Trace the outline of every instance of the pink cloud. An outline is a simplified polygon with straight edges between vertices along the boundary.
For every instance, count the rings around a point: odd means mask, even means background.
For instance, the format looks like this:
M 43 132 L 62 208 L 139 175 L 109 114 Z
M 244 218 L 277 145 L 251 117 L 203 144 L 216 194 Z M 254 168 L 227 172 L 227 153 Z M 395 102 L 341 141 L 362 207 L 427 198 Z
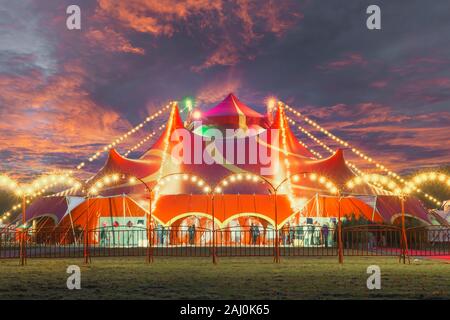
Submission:
M 390 68 L 390 71 L 395 74 L 400 74 L 398 75 L 404 76 L 416 74 L 427 74 L 435 72 L 439 70 L 444 65 L 449 65 L 450 59 L 430 56 L 420 56 L 418 57 L 414 57 L 396 65 Z
M 378 80 L 380 81 L 375 81 L 369 84 L 371 85 L 368 85 L 372 88 L 374 88 L 379 89 L 384 88 L 388 85 L 388 81 L 386 80 Z
M 435 103 L 450 100 L 450 95 L 449 91 L 450 87 L 450 78 L 446 77 L 439 77 L 435 78 L 411 81 L 400 87 L 397 93 L 397 97 L 402 100 L 409 101 L 420 101 L 424 103 Z
M 141 48 L 134 47 L 130 42 L 130 41 L 125 38 L 123 34 L 117 32 L 108 27 L 101 29 L 94 29 L 87 32 L 86 36 L 91 45 L 99 45 L 104 49 L 108 51 L 115 52 L 121 52 L 132 53 L 141 55 L 145 54 L 145 50 Z
M 243 60 L 253 59 L 256 51 L 251 49 L 268 34 L 272 34 L 280 38 L 288 30 L 297 24 L 303 16 L 295 2 L 290 0 L 281 2 L 270 0 L 253 1 L 245 0 L 224 1 L 220 0 L 189 0 L 185 1 L 169 0 L 131 0 L 127 1 L 107 0 L 98 0 L 98 7 L 96 11 L 95 20 L 104 22 L 117 23 L 126 30 L 149 34 L 155 37 L 170 37 L 180 31 L 178 26 L 183 25 L 187 32 L 201 34 L 198 38 L 205 47 L 212 47 L 216 49 L 206 55 L 203 62 L 192 67 L 192 71 L 199 72 L 217 66 L 233 66 Z M 122 37 L 113 33 L 113 39 L 117 38 L 114 44 L 106 44 L 106 48 L 128 52 L 141 53 Z M 89 37 L 98 40 L 107 41 L 108 37 L 104 37 L 100 30 Z M 244 53 L 253 50 L 253 54 Z M 191 23 L 185 23 L 189 18 Z
M 0 127 L 0 151 L 6 151 L 16 157 L 21 154 L 34 156 L 29 159 L 23 159 L 21 165 L 25 168 L 33 167 L 34 170 L 49 171 L 48 163 L 43 162 L 43 155 L 57 153 L 67 153 L 73 155 L 73 159 L 85 157 L 97 151 L 93 144 L 108 144 L 114 138 L 130 127 L 130 124 L 117 113 L 94 102 L 87 91 L 83 87 L 87 73 L 76 63 L 65 65 L 62 72 L 48 78 L 36 71 L 24 76 L 0 76 L 0 101 L 4 107 L 0 109 L 0 116 L 2 120 Z M 11 160 L 6 159 L 9 164 L 18 165 Z
M 365 66 L 368 62 L 363 58 L 361 54 L 355 53 L 346 53 L 348 54 L 344 54 L 341 58 L 331 61 L 330 61 L 319 66 L 317 67 L 322 70 L 333 71 L 345 69 L 349 67 L 358 66 Z
M 449 161 L 447 156 L 450 152 L 448 125 L 450 121 L 450 112 L 445 111 L 437 112 L 425 112 L 418 114 L 408 114 L 397 112 L 389 106 L 368 102 L 352 106 L 343 104 L 320 108 L 311 106 L 302 108 L 303 113 L 309 115 L 324 127 L 350 143 L 389 168 L 399 171 L 416 167 L 448 165 Z M 332 140 L 307 125 L 303 123 L 302 125 L 307 128 L 317 136 L 334 148 L 341 147 Z M 367 163 L 347 150 L 345 157 L 363 168 L 373 168 Z M 321 152 L 321 147 L 315 144 L 305 136 L 303 136 L 307 143 Z
M 197 103 L 200 105 L 216 103 L 224 99 L 229 93 L 233 93 L 237 94 L 241 86 L 241 82 L 237 76 L 233 73 L 226 78 L 220 78 L 215 81 L 208 82 L 208 83 L 200 88 L 197 93 L 196 96 Z

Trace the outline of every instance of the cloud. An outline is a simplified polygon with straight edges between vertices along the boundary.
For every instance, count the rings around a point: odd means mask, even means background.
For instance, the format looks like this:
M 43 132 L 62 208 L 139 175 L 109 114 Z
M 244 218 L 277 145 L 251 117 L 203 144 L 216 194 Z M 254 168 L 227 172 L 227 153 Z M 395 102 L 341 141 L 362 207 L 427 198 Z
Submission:
M 415 56 L 396 64 L 396 65 L 389 68 L 393 74 L 397 74 L 403 76 L 409 76 L 413 75 L 416 76 L 420 74 L 428 74 L 436 72 L 440 70 L 444 66 L 450 64 L 450 59 L 441 57 L 438 55 L 434 56 L 428 55 L 429 56 L 418 55 L 420 56 Z
M 353 105 L 340 104 L 327 107 L 315 107 L 311 106 L 303 108 L 304 114 L 309 115 L 324 127 L 349 143 L 353 146 L 358 148 L 381 163 L 392 169 L 400 171 L 426 163 L 431 166 L 448 164 L 448 155 L 450 151 L 450 145 L 448 145 L 448 124 L 450 120 L 450 112 L 445 111 L 437 112 L 424 112 L 417 114 L 408 114 L 402 113 L 389 106 L 370 102 Z M 363 167 L 370 168 L 370 166 L 347 150 L 346 158 L 359 164 Z M 314 134 L 335 148 L 342 147 L 319 132 L 315 132 L 309 128 Z M 310 141 L 304 141 L 320 151 L 320 146 L 316 145 Z M 301 124 L 307 128 L 307 124 Z
M 108 51 L 115 52 L 119 52 L 132 53 L 141 55 L 145 55 L 145 50 L 141 48 L 134 47 L 121 33 L 116 32 L 108 27 L 101 29 L 96 29 L 88 31 L 86 35 L 87 39 L 90 41 L 91 45 L 100 45 L 104 49 Z
M 450 77 L 438 77 L 436 78 L 431 78 L 412 81 L 408 82 L 402 86 L 398 90 L 397 97 L 402 100 L 409 101 L 420 102 L 430 104 L 441 102 L 444 102 L 450 100 Z
M 233 66 L 239 63 L 241 57 L 237 49 L 231 41 L 226 41 L 219 45 L 219 47 L 200 65 L 191 67 L 191 70 L 195 72 L 199 72 L 203 70 L 208 69 L 215 66 Z
M 38 171 L 46 171 L 55 163 L 48 158 L 48 154 L 60 154 L 61 158 L 71 155 L 74 162 L 98 150 L 98 144 L 108 143 L 131 125 L 117 113 L 95 103 L 83 86 L 86 74 L 84 70 L 76 63 L 64 65 L 60 73 L 50 77 L 46 77 L 38 70 L 25 75 L 5 76 L 0 76 L 0 97 L 2 125 L 0 127 L 0 152 L 8 151 L 9 156 L 3 159 L 3 169 L 8 170 L 10 166 L 16 167 L 21 165 L 29 170 Z
M 172 36 L 176 30 L 176 23 L 179 21 L 185 21 L 191 17 L 200 16 L 204 19 L 204 15 L 214 11 L 219 12 L 222 10 L 222 1 L 210 0 L 189 0 L 185 1 L 169 0 L 162 1 L 152 0 L 131 0 L 127 1 L 111 0 L 98 0 L 98 8 L 97 13 L 99 17 L 104 17 L 116 19 L 124 26 L 139 32 L 146 33 L 156 36 Z
M 338 59 L 330 61 L 318 66 L 319 69 L 329 71 L 335 71 L 345 69 L 350 67 L 359 66 L 363 66 L 367 65 L 367 62 L 360 53 L 347 53 L 343 55 L 342 56 L 342 57 Z
M 219 77 L 214 80 L 209 82 L 201 87 L 198 91 L 196 95 L 197 104 L 202 105 L 208 105 L 217 103 L 224 99 L 229 93 L 233 93 L 238 94 L 239 90 L 241 86 L 241 82 L 239 76 L 234 73 L 232 73 L 225 77 Z
M 387 85 L 388 87 L 389 81 L 385 80 L 376 80 L 378 81 L 371 82 L 369 86 L 372 88 L 381 89 L 381 88 L 385 88 Z
M 155 0 L 131 0 L 127 1 L 107 0 L 98 0 L 98 7 L 96 11 L 96 20 L 118 22 L 122 28 L 150 35 L 156 37 L 172 37 L 176 34 L 185 31 L 200 41 L 200 47 L 216 48 L 212 51 L 207 53 L 204 61 L 191 67 L 191 71 L 198 72 L 217 66 L 233 66 L 244 60 L 253 59 L 255 54 L 249 54 L 250 49 L 255 47 L 266 35 L 270 34 L 280 37 L 288 30 L 296 25 L 299 20 L 303 17 L 294 1 L 289 0 L 281 3 L 273 0 L 250 1 L 246 0 L 225 1 L 219 0 L 191 0 L 183 1 L 167 0 L 163 1 Z

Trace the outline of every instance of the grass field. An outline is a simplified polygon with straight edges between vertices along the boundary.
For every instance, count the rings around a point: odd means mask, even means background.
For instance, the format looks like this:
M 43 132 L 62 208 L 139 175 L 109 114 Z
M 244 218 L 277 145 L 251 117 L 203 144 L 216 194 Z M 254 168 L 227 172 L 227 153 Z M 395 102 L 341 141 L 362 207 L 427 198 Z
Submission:
M 27 266 L 20 267 L 17 260 L 0 260 L 0 299 L 398 299 L 450 299 L 450 264 L 435 260 L 421 260 L 410 265 L 399 264 L 397 258 L 387 257 L 366 258 L 360 257 L 347 257 L 344 266 L 338 265 L 335 257 L 303 258 L 283 258 L 280 265 L 273 264 L 271 258 L 222 258 L 215 267 L 208 258 L 159 258 L 151 265 L 145 263 L 144 258 L 98 258 L 93 260 L 91 265 L 83 265 L 81 259 L 29 260 Z M 79 265 L 81 269 L 81 290 L 68 290 L 66 286 L 66 267 L 73 264 Z M 366 270 L 368 266 L 373 264 L 381 266 L 381 290 L 368 290 L 366 286 L 367 275 Z

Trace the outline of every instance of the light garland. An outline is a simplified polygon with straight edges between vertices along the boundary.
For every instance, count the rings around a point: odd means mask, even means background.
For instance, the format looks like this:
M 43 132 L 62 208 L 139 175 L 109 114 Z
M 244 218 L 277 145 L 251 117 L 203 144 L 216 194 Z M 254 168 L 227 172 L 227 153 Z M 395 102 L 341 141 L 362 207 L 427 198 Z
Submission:
M 157 185 L 162 178 L 163 176 L 163 172 L 165 165 L 167 157 L 167 153 L 169 148 L 170 142 L 170 134 L 172 130 L 174 119 L 175 112 L 176 108 L 176 103 L 172 103 L 172 107 L 168 124 L 167 129 L 168 134 L 165 138 L 164 142 L 164 146 L 163 150 L 162 157 L 161 165 L 159 169 L 157 181 Z M 159 196 L 159 192 L 155 192 L 155 200 L 152 205 L 156 208 L 156 204 L 158 200 Z
M 121 143 L 130 136 L 134 134 L 143 128 L 145 124 L 146 124 L 163 114 L 163 112 L 167 111 L 173 103 L 170 103 L 158 111 L 149 116 L 142 122 L 129 131 L 118 138 L 108 145 L 99 150 L 88 159 L 89 162 L 92 162 L 101 156 L 105 152 L 116 146 Z M 85 162 L 81 162 L 76 168 L 79 170 L 83 168 L 86 164 Z
M 422 192 L 426 198 L 439 206 L 443 203 L 436 199 L 427 193 L 423 192 L 418 186 L 426 182 L 441 182 L 445 184 L 450 187 L 450 178 L 445 175 L 441 173 L 432 172 L 430 173 L 422 173 L 416 176 L 409 181 L 406 182 L 404 187 L 402 188 L 397 185 L 394 180 L 382 175 L 375 174 L 371 174 L 365 175 L 361 177 L 357 177 L 348 181 L 346 185 L 349 189 L 353 189 L 354 187 L 363 183 L 371 183 L 376 182 L 383 185 L 390 189 L 393 193 L 397 195 L 402 196 L 410 194 L 414 192 Z
M 157 131 L 152 131 L 152 132 L 127 151 L 124 155 L 126 157 L 132 152 L 136 151 L 138 149 L 147 142 L 153 137 L 157 134 Z M 164 124 L 157 128 L 158 131 L 161 131 L 164 127 L 165 129 L 165 124 Z
M 291 183 L 291 179 L 290 162 L 288 158 L 288 154 L 289 154 L 287 146 L 287 139 L 285 119 L 284 106 L 280 101 L 278 105 L 280 109 L 280 123 L 282 138 L 282 142 L 284 158 L 284 162 L 286 170 L 287 183 L 288 191 L 288 197 L 292 208 L 294 209 L 294 205 L 295 201 L 293 194 L 292 186 Z
M 298 139 L 298 142 L 310 152 L 316 157 L 320 159 L 324 158 L 323 157 L 320 153 L 314 150 L 304 142 L 302 140 Z M 293 125 L 296 125 L 296 122 L 292 119 L 290 117 L 286 116 L 287 121 Z
M 289 120 L 292 124 L 297 125 L 299 130 L 300 130 L 319 145 L 325 150 L 329 152 L 330 154 L 334 154 L 335 151 L 322 141 L 303 127 L 299 125 L 296 121 L 288 117 Z M 345 163 L 359 176 L 363 176 L 367 174 L 362 171 L 356 165 L 346 160 Z M 376 182 L 372 182 L 373 185 L 379 188 L 384 189 L 383 185 Z
M 256 183 L 265 181 L 259 176 L 254 174 L 248 173 L 236 173 L 228 176 L 221 180 L 214 189 L 215 194 L 216 193 L 220 193 L 224 190 L 222 189 L 227 187 L 230 185 L 241 182 L 251 182 Z
M 47 190 L 58 185 L 66 185 L 76 189 L 81 188 L 82 184 L 74 178 L 70 176 L 70 172 L 65 174 L 61 174 L 45 175 L 28 184 L 24 184 L 22 185 L 18 182 L 5 175 L 0 175 L 0 188 L 5 188 L 19 197 L 26 197 L 26 204 L 30 204 L 30 199 L 43 195 Z M 10 210 L 6 212 L 0 217 L 0 221 L 2 222 L 12 215 L 13 212 L 21 208 L 22 204 L 20 203 L 13 206 Z
M 334 184 L 331 180 L 324 176 L 316 174 L 317 173 L 311 173 L 307 175 L 311 181 L 315 182 L 316 181 L 326 187 L 327 190 L 332 194 L 337 194 L 339 191 L 338 187 Z
M 286 105 L 286 109 L 288 110 L 298 117 L 303 119 L 306 122 L 330 138 L 334 141 L 345 147 L 349 147 L 354 154 L 374 165 L 379 169 L 387 173 L 387 174 L 404 183 L 406 181 L 394 172 L 390 170 L 383 165 L 375 161 L 360 150 L 353 147 L 347 142 L 339 138 L 324 128 L 319 125 L 314 121 L 292 108 Z
M 159 180 L 154 188 L 155 192 L 159 192 L 162 187 L 167 183 L 168 183 L 172 181 L 182 181 L 189 182 L 193 185 L 197 186 L 199 188 L 205 193 L 210 193 L 213 189 L 207 184 L 205 180 L 195 175 L 185 174 L 180 174 L 182 173 L 178 174 L 175 174 L 164 177 Z
M 153 189 L 154 191 L 159 192 L 162 186 L 171 181 L 186 181 L 191 183 L 201 188 L 203 192 L 208 193 L 212 190 L 210 186 L 205 182 L 207 181 L 198 176 L 181 173 L 176 173 L 174 174 L 170 174 L 159 179 Z M 93 182 L 87 193 L 88 194 L 96 195 L 104 188 L 125 179 L 128 179 L 128 182 L 132 185 L 143 183 L 137 177 L 133 176 L 128 176 L 115 173 L 108 175 L 104 176 Z
M 413 177 L 407 184 L 410 188 L 415 189 L 415 191 L 422 192 L 425 198 L 439 206 L 443 203 L 422 190 L 418 186 L 425 183 L 429 182 L 433 183 L 435 182 L 439 182 L 444 184 L 448 187 L 450 187 L 450 177 L 442 173 L 436 172 L 429 172 L 425 173 L 421 173 Z
M 291 112 L 298 117 L 302 119 L 315 128 L 330 138 L 343 146 L 351 148 L 351 151 L 362 159 L 369 162 L 371 164 L 375 165 L 375 167 L 391 176 L 404 184 L 408 182 L 396 173 L 390 170 L 383 165 L 377 162 L 358 149 L 352 146 L 347 142 L 337 137 L 330 132 L 296 110 L 286 105 L 286 109 Z M 436 203 L 441 202 L 431 195 L 427 194 L 427 199 Z
M 277 188 L 272 183 L 258 175 L 249 173 L 237 173 L 229 176 L 220 181 L 214 189 L 216 193 L 220 193 L 225 188 L 231 185 L 238 183 L 246 182 L 259 183 L 268 183 L 273 188 Z M 322 185 L 332 194 L 338 194 L 338 189 L 332 181 L 326 177 L 315 173 L 304 173 L 300 174 L 295 174 L 285 181 L 297 183 L 301 180 L 301 175 L 313 182 L 316 182 Z
M 331 154 L 334 154 L 335 151 L 318 138 L 312 134 L 307 130 L 303 127 L 299 125 L 296 121 L 288 117 L 288 119 L 292 125 L 297 125 L 299 130 L 300 130 L 306 135 L 320 146 Z M 365 173 L 361 170 L 354 164 L 349 161 L 345 161 L 346 164 L 351 168 L 359 175 L 363 175 Z M 312 152 L 311 148 L 308 150 Z
M 403 191 L 394 180 L 386 176 L 377 174 L 364 174 L 353 178 L 346 182 L 346 186 L 349 190 L 364 183 L 371 184 L 377 184 L 388 188 L 392 192 L 399 194 Z

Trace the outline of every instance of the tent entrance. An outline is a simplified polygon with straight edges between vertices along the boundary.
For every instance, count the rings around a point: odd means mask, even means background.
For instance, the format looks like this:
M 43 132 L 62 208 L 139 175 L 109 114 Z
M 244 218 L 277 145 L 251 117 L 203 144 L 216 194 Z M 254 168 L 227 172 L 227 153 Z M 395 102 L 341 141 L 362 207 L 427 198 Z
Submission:
M 98 232 L 96 232 L 98 244 L 104 247 L 147 247 L 147 242 L 146 217 L 99 217 L 99 227 Z

